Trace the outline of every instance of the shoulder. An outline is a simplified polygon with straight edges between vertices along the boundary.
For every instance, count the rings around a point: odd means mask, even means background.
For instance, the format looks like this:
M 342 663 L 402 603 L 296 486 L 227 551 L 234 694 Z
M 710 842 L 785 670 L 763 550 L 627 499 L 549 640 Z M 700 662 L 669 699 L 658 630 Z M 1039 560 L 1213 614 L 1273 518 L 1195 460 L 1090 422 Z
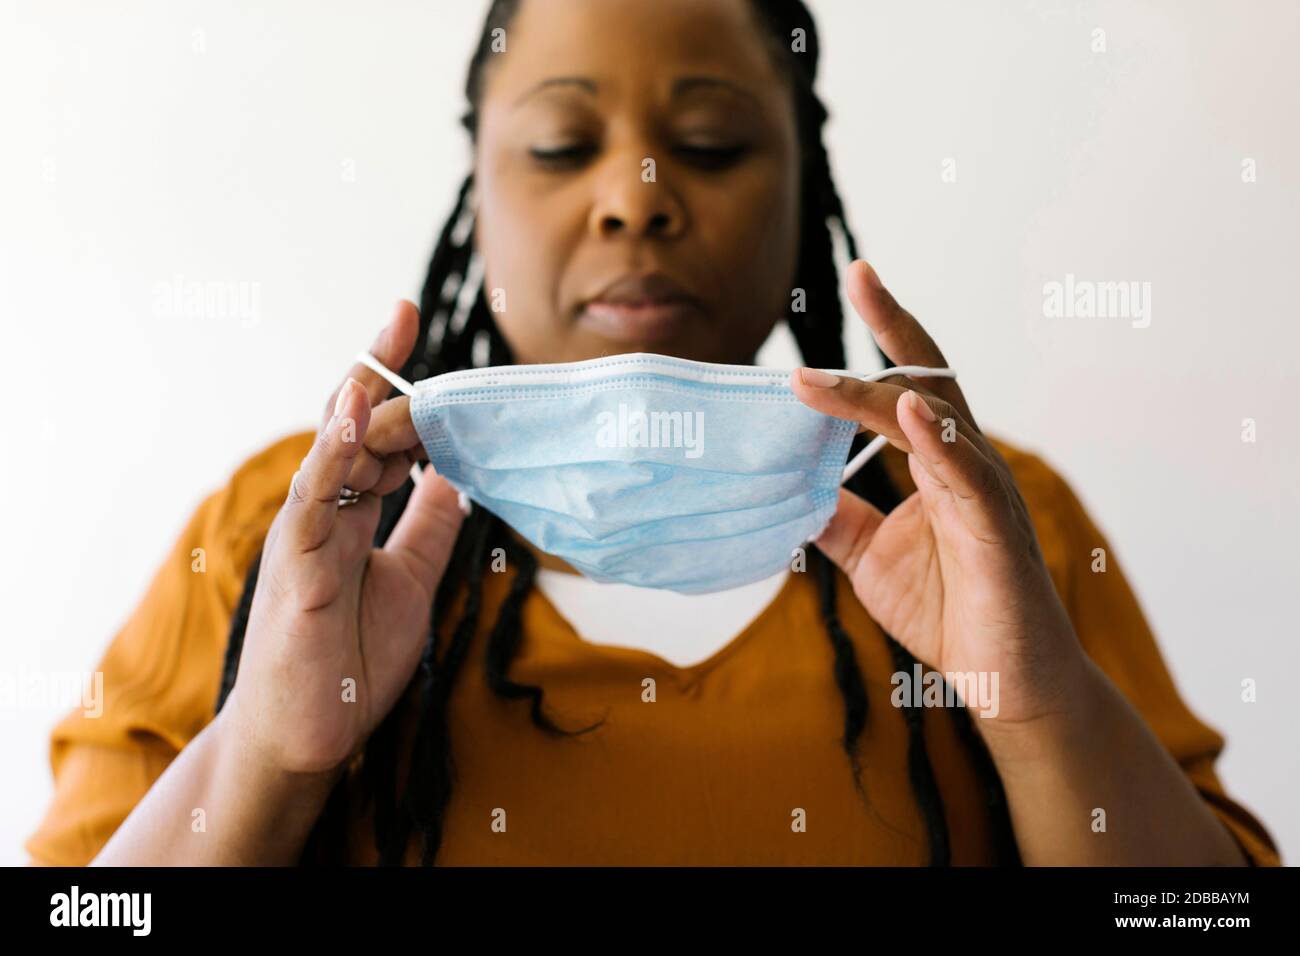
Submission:
M 244 578 L 287 491 L 290 479 L 315 440 L 312 431 L 281 437 L 241 462 L 222 484 L 201 500 L 164 554 L 147 589 L 100 657 L 96 673 L 94 706 L 78 707 L 63 715 L 50 734 L 49 759 L 55 782 L 55 795 L 37 832 L 25 844 L 33 858 L 73 865 L 90 861 L 173 758 L 213 716 L 231 617 L 242 591 Z
M 1105 546 L 1099 530 L 1087 513 L 1071 485 L 1046 457 L 998 436 L 984 432 L 990 443 L 1006 462 L 1031 518 L 1045 561 L 1059 589 L 1067 590 L 1070 573 L 1081 563 L 1090 560 L 1092 548 Z M 883 453 L 890 476 L 906 495 L 915 490 L 906 462 L 906 453 L 888 445 Z
M 1050 501 L 1060 494 L 1065 483 L 1058 471 L 1041 455 L 1021 447 L 997 436 L 988 435 L 988 440 L 1005 460 L 1027 502 L 1030 497 L 1044 501 Z
M 990 442 L 1006 462 L 1034 522 L 1042 544 L 1047 547 L 1044 537 L 1052 541 L 1061 541 L 1078 537 L 1081 530 L 1077 523 L 1083 509 L 1071 485 L 1048 459 L 1041 454 L 1025 449 L 999 437 L 989 436 Z
M 239 463 L 218 493 L 222 498 L 222 514 L 230 523 L 239 524 L 254 521 L 271 506 L 276 510 L 287 493 L 289 481 L 311 448 L 315 432 L 304 431 L 290 434 L 273 441 Z
M 206 591 L 227 608 L 232 610 L 242 590 L 244 577 L 287 493 L 293 475 L 310 449 L 316 433 L 304 430 L 282 436 L 261 447 L 240 462 L 215 484 L 211 483 L 189 515 L 145 600 L 147 604 L 164 583 L 167 600 L 173 602 L 184 592 Z
M 146 591 L 109 644 L 100 661 L 105 686 L 113 691 L 99 720 L 86 720 L 74 713 L 60 730 L 107 745 L 121 745 L 120 735 L 146 729 L 178 750 L 210 719 L 231 619 L 239 600 L 248 568 L 254 562 L 298 464 L 315 437 L 310 432 L 278 439 L 239 464 L 224 482 L 203 499 L 165 551 Z
M 1042 455 L 1018 446 L 1004 439 L 990 435 L 988 440 L 1006 461 L 1031 517 L 1045 561 L 1064 598 L 1068 597 L 1070 576 L 1080 565 L 1091 562 L 1094 548 L 1109 548 L 1069 481 Z
M 223 602 L 232 609 L 242 590 L 244 577 L 288 491 L 290 481 L 311 447 L 315 437 L 313 431 L 301 431 L 284 436 L 263 447 L 237 465 L 223 486 L 211 493 L 202 507 L 207 513 L 203 522 L 212 540 L 220 542 L 217 568 L 220 572 L 217 582 L 222 591 Z

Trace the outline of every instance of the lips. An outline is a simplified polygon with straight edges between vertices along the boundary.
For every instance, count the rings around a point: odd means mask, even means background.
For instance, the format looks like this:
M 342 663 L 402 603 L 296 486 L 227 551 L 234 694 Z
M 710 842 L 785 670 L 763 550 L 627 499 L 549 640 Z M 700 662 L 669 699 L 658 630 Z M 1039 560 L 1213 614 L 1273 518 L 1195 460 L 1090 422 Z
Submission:
M 626 342 L 643 342 L 673 338 L 689 322 L 698 319 L 702 313 L 700 302 L 674 280 L 660 273 L 645 275 L 628 275 L 617 279 L 583 304 L 579 312 L 578 321 L 608 338 Z

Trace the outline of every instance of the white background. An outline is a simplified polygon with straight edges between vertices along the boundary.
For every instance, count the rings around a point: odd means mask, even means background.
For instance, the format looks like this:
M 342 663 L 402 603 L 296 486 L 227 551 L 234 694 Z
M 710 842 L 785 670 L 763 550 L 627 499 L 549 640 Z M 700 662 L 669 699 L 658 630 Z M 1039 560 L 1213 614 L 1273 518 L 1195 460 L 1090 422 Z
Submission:
M 1290 404 L 1300 341 L 1295 293 L 1300 171 L 1300 5 L 1290 2 L 819 2 L 832 159 L 858 238 L 885 281 L 946 349 L 985 428 L 1047 457 L 1078 489 L 1138 592 L 1185 698 L 1230 741 L 1219 767 L 1232 792 L 1262 816 L 1290 861 L 1300 856 L 1296 683 L 1300 436 Z M 4 335 L 5 464 L 0 470 L 4 627 L 1 669 L 88 670 L 132 608 L 193 507 L 246 457 L 280 435 L 311 426 L 355 350 L 368 345 L 397 297 L 417 297 L 432 243 L 468 160 L 458 125 L 463 75 L 483 9 L 477 2 L 88 3 L 0 3 L 0 306 Z M 46 735 L 60 711 L 33 705 L 0 711 L 6 786 L 0 789 L 0 862 L 15 863 L 50 794 Z M 1082 279 L 1152 283 L 1152 323 L 1142 330 L 1123 319 L 1044 319 L 1041 287 L 1070 273 Z M 259 318 L 178 318 L 155 309 L 154 289 L 174 281 L 259 283 Z M 876 366 L 857 328 L 851 357 L 864 369 Z M 793 364 L 783 340 L 763 353 L 765 364 Z M 1240 702 L 1242 678 L 1258 681 L 1258 702 Z M 1242 159 L 1256 160 L 1258 182 L 1242 183 Z M 1258 441 L 1242 442 L 1242 419 L 1256 419 Z M 941 163 L 956 159 L 957 182 L 941 182 Z M 1093 29 L 1105 29 L 1107 52 L 1092 53 Z

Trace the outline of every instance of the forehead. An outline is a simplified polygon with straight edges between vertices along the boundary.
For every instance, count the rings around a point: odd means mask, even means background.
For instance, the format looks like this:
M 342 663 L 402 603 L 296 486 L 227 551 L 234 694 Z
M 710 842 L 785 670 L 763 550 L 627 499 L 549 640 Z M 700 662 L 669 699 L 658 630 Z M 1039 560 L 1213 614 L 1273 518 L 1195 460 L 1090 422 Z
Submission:
M 489 61 L 484 91 L 484 109 L 504 101 L 512 103 L 542 80 L 555 76 L 584 76 L 593 79 L 603 94 L 624 95 L 667 89 L 682 74 L 711 75 L 745 84 L 755 96 L 776 101 L 785 93 L 768 40 L 748 0 L 524 0 L 507 29 L 506 52 Z

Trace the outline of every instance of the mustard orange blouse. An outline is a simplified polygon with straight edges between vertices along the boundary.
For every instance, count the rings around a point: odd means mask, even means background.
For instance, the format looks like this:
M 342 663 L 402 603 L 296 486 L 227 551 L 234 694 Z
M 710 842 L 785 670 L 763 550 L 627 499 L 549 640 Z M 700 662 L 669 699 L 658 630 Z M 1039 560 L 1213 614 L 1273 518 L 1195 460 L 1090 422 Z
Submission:
M 868 686 L 869 716 L 861 744 L 865 803 L 856 791 L 841 742 L 842 707 L 813 575 L 792 573 L 775 600 L 731 642 L 700 664 L 680 669 L 646 651 L 589 644 L 534 587 L 522 608 L 523 638 L 510 678 L 544 688 L 546 710 L 560 726 L 579 729 L 604 718 L 601 728 L 579 737 L 554 738 L 531 725 L 527 701 L 504 702 L 488 691 L 480 664 L 484 643 L 513 573 L 486 574 L 478 634 L 449 704 L 457 776 L 438 860 L 440 865 L 731 864 L 924 864 L 928 853 L 924 824 L 905 769 L 908 740 L 903 713 L 891 704 L 893 666 L 884 637 L 839 575 L 839 609 Z M 177 753 L 213 718 L 231 617 L 249 567 L 314 435 L 306 431 L 279 440 L 243 464 L 225 486 L 205 499 L 180 535 L 138 607 L 109 645 L 98 667 L 104 674 L 104 710 L 93 720 L 74 710 L 54 727 L 49 748 L 56 790 L 44 819 L 25 845 L 35 863 L 78 866 L 92 859 Z M 1028 504 L 1048 566 L 1085 649 L 1136 707 L 1255 865 L 1279 865 L 1279 855 L 1269 835 L 1247 810 L 1227 796 L 1213 768 L 1225 740 L 1193 714 L 1179 697 L 1138 604 L 1107 543 L 1064 480 L 1039 458 L 998 441 Z M 949 710 L 928 707 L 923 714 L 926 742 L 949 824 L 954 864 L 992 862 L 992 832 L 974 765 Z M 349 863 L 375 862 L 371 820 L 358 812 L 350 833 Z M 886 449 L 886 464 L 901 490 L 914 490 L 902 453 Z M 1107 548 L 1108 570 L 1092 573 L 1092 551 Z M 206 549 L 206 571 L 193 571 L 192 549 Z M 645 678 L 655 681 L 655 701 L 643 700 Z M 414 693 L 399 705 L 413 718 Z M 409 862 L 418 862 L 418 840 L 411 839 Z M 791 827 L 800 809 L 805 828 Z

